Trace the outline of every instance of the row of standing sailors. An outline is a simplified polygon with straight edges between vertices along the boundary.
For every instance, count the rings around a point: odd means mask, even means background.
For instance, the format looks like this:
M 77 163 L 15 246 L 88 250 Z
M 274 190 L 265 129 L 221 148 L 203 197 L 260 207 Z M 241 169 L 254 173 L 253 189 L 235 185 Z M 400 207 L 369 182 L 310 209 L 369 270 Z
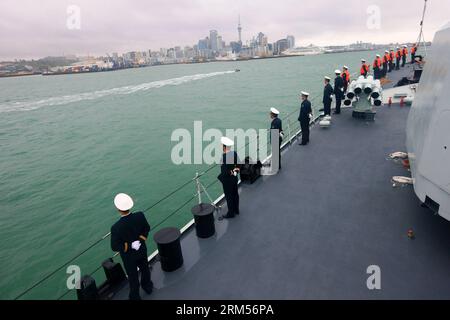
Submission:
M 331 78 L 327 76 L 324 77 L 323 104 L 324 115 L 327 116 L 331 115 L 331 106 L 334 95 L 336 104 L 334 114 L 340 114 L 342 101 L 344 98 L 351 80 L 348 66 L 343 66 L 342 72 L 340 69 L 335 70 L 334 88 L 331 84 Z M 394 50 L 386 51 L 382 61 L 380 55 L 378 54 L 373 64 L 374 68 L 374 79 L 380 79 L 386 76 L 387 73 L 405 66 L 408 53 L 408 48 L 405 44 L 403 48 L 397 47 L 397 53 Z M 308 99 L 309 93 L 302 91 L 301 96 L 302 103 L 300 109 L 299 120 L 302 131 L 302 140 L 300 145 L 307 145 L 309 142 L 309 127 L 312 116 L 312 109 L 310 101 Z M 270 114 L 272 119 L 271 129 L 277 129 L 282 135 L 282 121 L 278 117 L 279 111 L 273 107 Z M 362 59 L 362 64 L 360 74 L 365 77 L 369 76 L 370 66 L 366 64 L 366 60 Z M 411 58 L 411 64 L 415 63 L 415 55 L 418 47 L 415 43 L 410 50 Z M 281 168 L 281 151 L 280 153 L 280 170 Z M 281 145 L 281 137 L 280 139 L 280 147 Z M 396 61 L 394 64 L 394 58 Z
M 410 63 L 413 64 L 415 61 L 415 57 L 417 50 L 417 46 L 418 45 L 414 44 L 409 51 L 407 45 L 403 45 L 401 48 L 397 47 L 396 49 L 386 50 L 382 58 L 380 54 L 377 54 L 372 66 L 373 67 L 374 79 L 380 79 L 386 77 L 387 73 L 389 73 L 395 70 L 400 70 L 400 67 L 405 67 L 407 60 L 408 53 L 410 53 L 411 59 Z M 360 74 L 367 78 L 370 68 L 370 66 L 366 64 L 366 62 L 363 58 Z

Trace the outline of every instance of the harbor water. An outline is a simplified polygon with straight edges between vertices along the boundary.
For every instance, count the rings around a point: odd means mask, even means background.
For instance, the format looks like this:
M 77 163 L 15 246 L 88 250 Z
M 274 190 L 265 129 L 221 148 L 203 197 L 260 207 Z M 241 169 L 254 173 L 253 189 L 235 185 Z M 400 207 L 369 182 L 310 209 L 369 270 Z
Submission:
M 19 298 L 26 299 L 72 299 L 76 294 L 67 291 L 67 265 L 80 266 L 82 274 L 93 274 L 99 284 L 103 279 L 103 272 L 99 267 L 102 261 L 112 256 L 108 237 L 101 241 L 118 217 L 112 201 L 115 194 L 121 192 L 129 193 L 135 200 L 135 210 L 144 210 L 154 231 L 167 226 L 183 227 L 192 217 L 189 209 L 196 203 L 194 182 L 188 183 L 177 192 L 159 202 L 164 197 L 194 177 L 195 173 L 208 169 L 207 165 L 175 165 L 171 160 L 171 151 L 175 144 L 170 140 L 174 129 L 183 128 L 192 131 L 194 121 L 202 121 L 203 130 L 214 127 L 220 130 L 241 128 L 267 129 L 270 123 L 268 111 L 271 106 L 279 109 L 282 117 L 299 109 L 299 91 L 310 91 L 315 114 L 322 106 L 323 75 L 332 77 L 335 69 L 348 64 L 351 74 L 359 70 L 361 57 L 372 62 L 375 52 L 356 52 L 311 56 L 232 62 L 159 66 L 80 75 L 36 76 L 0 79 L 0 281 L 0 299 L 13 299 L 45 277 L 44 281 Z M 221 186 L 217 182 L 218 168 L 214 168 L 201 179 L 214 199 L 221 194 Z M 297 115 L 293 114 L 289 121 L 298 128 Z M 150 252 L 155 249 L 150 235 L 149 242 Z M 92 245 L 92 249 L 73 259 Z

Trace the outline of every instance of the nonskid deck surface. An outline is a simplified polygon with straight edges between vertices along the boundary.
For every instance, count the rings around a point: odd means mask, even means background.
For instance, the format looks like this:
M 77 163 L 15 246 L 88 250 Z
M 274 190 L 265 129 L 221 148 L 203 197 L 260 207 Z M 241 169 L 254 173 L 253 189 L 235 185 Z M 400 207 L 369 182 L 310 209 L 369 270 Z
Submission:
M 152 278 L 156 288 L 151 296 L 142 293 L 143 299 L 433 299 L 450 299 L 450 223 L 422 207 L 411 186 L 393 188 L 391 182 L 393 175 L 411 175 L 401 164 L 386 159 L 391 152 L 405 151 L 405 128 L 409 107 L 394 106 L 378 108 L 375 122 L 365 122 L 351 118 L 351 110 L 347 109 L 340 116 L 333 116 L 331 128 L 325 129 L 315 126 L 311 131 L 311 144 L 305 147 L 294 144 L 282 155 L 283 169 L 278 175 L 261 179 L 253 185 L 244 185 L 241 189 L 241 216 L 229 221 L 216 221 L 217 234 L 213 239 L 199 240 L 191 229 L 181 240 L 185 263 L 182 269 L 172 273 L 161 272 L 159 261 L 153 265 Z M 375 264 L 381 268 L 381 290 L 369 290 L 366 283 L 368 276 L 367 267 Z M 129 291 L 127 287 L 116 294 L 115 299 L 126 299 Z M 406 234 L 411 227 L 416 237 L 413 241 Z
M 397 84 L 403 77 L 407 77 L 408 79 L 412 79 L 414 75 L 414 68 L 418 68 L 416 66 L 409 63 L 407 63 L 404 67 L 399 70 L 395 70 L 387 74 L 387 76 L 388 82 L 387 82 L 383 85 L 383 89 L 389 89 L 397 85 Z

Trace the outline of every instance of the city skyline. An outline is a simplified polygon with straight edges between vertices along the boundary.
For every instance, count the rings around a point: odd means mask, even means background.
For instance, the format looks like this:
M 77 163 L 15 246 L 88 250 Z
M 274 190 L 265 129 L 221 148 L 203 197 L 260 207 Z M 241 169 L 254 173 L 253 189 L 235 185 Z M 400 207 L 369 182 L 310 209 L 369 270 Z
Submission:
M 4 0 L 0 5 L 0 38 L 2 42 L 0 60 L 40 58 L 45 56 L 78 55 L 104 55 L 108 52 L 124 52 L 164 48 L 192 46 L 209 30 L 218 30 L 226 42 L 239 41 L 238 27 L 239 21 L 242 27 L 242 40 L 244 44 L 260 31 L 269 36 L 272 42 L 284 38 L 288 34 L 293 35 L 298 41 L 297 45 L 306 45 L 313 43 L 320 46 L 331 45 L 341 45 L 360 41 L 378 43 L 413 42 L 417 38 L 423 1 L 412 2 L 405 5 L 384 0 L 362 1 L 349 0 L 345 7 L 329 8 L 330 1 L 318 0 L 311 4 L 300 4 L 292 0 L 281 0 L 275 4 L 270 1 L 252 1 L 248 0 L 234 1 L 212 0 L 206 2 L 202 0 L 191 1 L 179 0 L 168 6 L 157 0 L 142 2 L 137 1 L 135 6 L 126 6 L 123 2 L 98 0 L 92 3 L 85 0 L 73 1 L 60 1 L 46 0 L 40 6 L 29 0 Z M 425 25 L 425 39 L 431 42 L 433 33 L 446 23 L 446 12 L 450 11 L 450 3 L 443 0 L 434 0 L 429 5 L 429 11 Z M 68 30 L 66 25 L 68 14 L 66 8 L 72 4 L 78 5 L 80 9 L 81 24 L 79 30 Z M 372 30 L 366 27 L 368 16 L 367 9 L 372 5 L 379 6 L 381 19 L 380 28 Z M 352 11 L 348 12 L 350 6 Z

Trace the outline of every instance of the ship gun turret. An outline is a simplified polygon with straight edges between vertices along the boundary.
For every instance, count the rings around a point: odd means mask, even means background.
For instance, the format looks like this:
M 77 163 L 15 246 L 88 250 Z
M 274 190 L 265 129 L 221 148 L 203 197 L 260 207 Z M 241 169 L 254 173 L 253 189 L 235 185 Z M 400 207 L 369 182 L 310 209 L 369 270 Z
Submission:
M 361 75 L 357 80 L 353 80 L 350 85 L 344 101 L 344 106 L 353 106 L 354 109 L 352 115 L 353 117 L 368 120 L 374 120 L 375 114 L 376 114 L 375 107 L 382 105 L 382 89 L 381 84 L 379 80 L 374 80 L 373 76 L 369 76 L 365 78 Z

